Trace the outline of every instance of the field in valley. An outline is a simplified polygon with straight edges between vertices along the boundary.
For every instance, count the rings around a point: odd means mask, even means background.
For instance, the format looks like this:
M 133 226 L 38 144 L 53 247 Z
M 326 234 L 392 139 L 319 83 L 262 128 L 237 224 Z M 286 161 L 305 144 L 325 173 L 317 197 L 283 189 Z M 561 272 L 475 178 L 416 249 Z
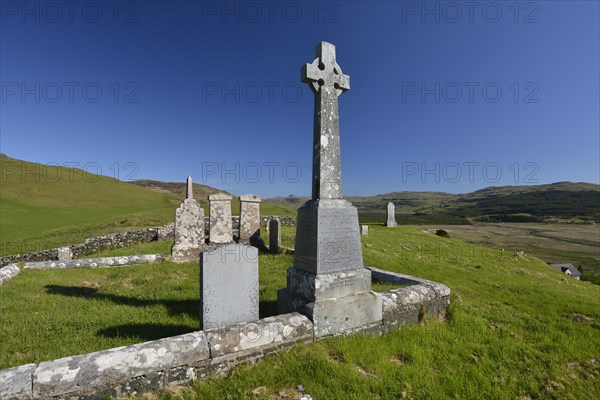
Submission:
M 471 225 L 427 225 L 418 227 L 427 230 L 443 229 L 449 232 L 450 236 L 470 243 L 482 245 L 511 252 L 522 251 L 529 255 L 535 256 L 549 263 L 573 263 L 583 275 L 583 279 L 600 284 L 600 225 L 583 224 L 507 223 L 475 223 Z

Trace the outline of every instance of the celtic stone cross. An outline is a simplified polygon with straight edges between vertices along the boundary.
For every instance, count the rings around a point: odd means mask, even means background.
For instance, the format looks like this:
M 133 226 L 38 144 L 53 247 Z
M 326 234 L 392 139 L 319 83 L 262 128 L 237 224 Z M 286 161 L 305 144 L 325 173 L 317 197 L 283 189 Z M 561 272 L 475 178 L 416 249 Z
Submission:
M 327 42 L 321 42 L 317 47 L 317 57 L 313 62 L 302 67 L 302 81 L 308 83 L 315 95 L 313 152 L 312 191 L 312 199 L 342 199 L 341 174 L 338 99 L 339 95 L 350 88 L 349 81 L 349 76 L 343 74 L 341 69 L 336 61 L 335 46 Z

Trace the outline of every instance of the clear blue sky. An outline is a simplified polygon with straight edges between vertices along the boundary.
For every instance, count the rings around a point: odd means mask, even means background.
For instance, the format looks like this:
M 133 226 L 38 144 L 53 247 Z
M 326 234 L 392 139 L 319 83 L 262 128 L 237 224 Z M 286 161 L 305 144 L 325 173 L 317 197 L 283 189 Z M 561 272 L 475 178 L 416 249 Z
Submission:
M 599 86 L 600 13 L 598 1 L 479 2 L 471 7 L 463 2 L 380 1 L 316 2 L 125 1 L 67 2 L 25 2 L 1 1 L 0 58 L 2 97 L 0 104 L 1 151 L 12 157 L 36 162 L 75 165 L 123 179 L 183 181 L 185 177 L 238 194 L 253 193 L 266 197 L 293 194 L 309 195 L 313 116 L 313 94 L 300 80 L 300 66 L 315 59 L 315 46 L 322 40 L 336 44 L 339 66 L 350 76 L 351 89 L 339 97 L 344 195 L 367 195 L 402 190 L 468 192 L 492 185 L 548 183 L 567 180 L 599 183 L 600 165 Z

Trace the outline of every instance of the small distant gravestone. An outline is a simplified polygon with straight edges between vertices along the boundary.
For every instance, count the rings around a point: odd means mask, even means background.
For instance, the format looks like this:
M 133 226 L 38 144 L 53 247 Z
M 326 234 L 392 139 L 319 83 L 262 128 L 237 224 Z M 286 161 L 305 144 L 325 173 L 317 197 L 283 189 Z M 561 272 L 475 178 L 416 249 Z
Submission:
M 361 225 L 361 234 L 366 236 L 367 235 L 369 234 L 369 226 L 367 225 Z
M 204 243 L 204 210 L 201 208 L 193 197 L 192 179 L 188 176 L 186 183 L 186 197 L 175 213 L 174 232 L 174 243 L 171 250 L 173 262 L 184 262 L 193 260 L 198 258 L 200 252 L 200 248 Z
M 221 193 L 209 195 L 209 212 L 210 216 L 209 239 L 210 243 L 229 243 L 233 241 L 233 234 L 231 208 L 231 196 Z
M 261 198 L 258 196 L 249 194 L 240 196 L 240 219 L 239 238 L 240 242 L 249 242 L 252 244 L 257 243 L 260 239 L 260 206 Z
M 393 202 L 389 202 L 387 205 L 387 220 L 385 226 L 390 227 L 396 227 L 397 225 L 395 218 L 395 206 Z
M 259 319 L 258 256 L 258 249 L 248 245 L 231 243 L 217 247 L 214 251 L 202 252 L 200 262 L 200 313 L 201 329 L 212 329 L 235 323 L 246 322 Z
M 269 220 L 269 248 L 270 252 L 275 254 L 279 252 L 281 244 L 281 223 L 277 218 L 273 218 Z
M 62 248 L 58 248 L 58 261 L 60 262 L 64 262 L 71 261 L 72 259 L 72 255 L 73 255 L 71 250 L 70 247 L 60 247 Z

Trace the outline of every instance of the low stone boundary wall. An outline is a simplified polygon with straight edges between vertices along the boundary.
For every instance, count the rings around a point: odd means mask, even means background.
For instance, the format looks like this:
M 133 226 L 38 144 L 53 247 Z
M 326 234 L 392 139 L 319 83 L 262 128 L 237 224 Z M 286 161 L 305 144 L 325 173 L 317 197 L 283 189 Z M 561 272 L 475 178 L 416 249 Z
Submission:
M 19 267 L 15 264 L 10 264 L 6 266 L 1 268 L 0 269 L 0 285 L 1 285 L 5 282 L 11 279 L 20 273 L 20 271 Z
M 382 293 L 383 301 L 383 319 L 381 328 L 382 332 L 386 332 L 395 327 L 399 327 L 405 324 L 416 324 L 420 322 L 427 316 L 441 318 L 446 317 L 450 301 L 450 288 L 440 283 L 397 273 L 381 270 L 371 267 L 366 267 L 372 271 L 372 280 L 401 285 L 411 285 L 404 287 L 390 290 Z
M 130 246 L 135 244 L 149 242 L 157 240 L 158 234 L 158 228 L 149 228 L 146 229 L 124 232 L 105 235 L 86 239 L 84 243 L 76 244 L 68 246 L 75 257 L 94 253 L 102 250 L 106 250 Z M 9 255 L 0 257 L 0 266 L 18 262 L 41 261 L 54 260 L 58 259 L 58 248 L 51 249 L 28 253 Z
M 264 354 L 301 342 L 309 342 L 313 340 L 312 332 L 313 326 L 309 319 L 298 313 L 291 313 L 242 324 L 237 324 L 204 332 L 200 331 L 173 337 L 86 354 L 12 368 L 0 371 L 0 399 L 97 399 L 106 396 L 119 396 L 164 388 L 168 385 L 186 383 L 206 376 L 212 371 L 223 371 L 245 360 L 261 358 Z
M 210 373 L 226 371 L 243 361 L 254 361 L 268 354 L 301 342 L 311 342 L 315 340 L 313 323 L 305 316 L 295 312 L 266 318 L 251 322 L 230 325 L 163 339 L 45 362 L 0 370 L 0 399 L 96 399 L 106 396 L 121 396 L 161 389 L 169 385 L 176 385 L 207 377 Z M 367 267 L 372 273 L 373 280 L 408 286 L 383 292 L 383 319 L 353 331 L 339 332 L 346 335 L 361 332 L 369 334 L 380 334 L 407 324 L 417 324 L 427 316 L 441 318 L 446 316 L 449 305 L 450 289 L 443 284 L 409 276 Z
M 272 218 L 274 218 L 280 221 L 281 225 L 290 226 L 296 226 L 297 221 L 297 217 L 295 216 L 261 216 L 261 225 L 264 226 L 268 226 L 268 221 Z
M 164 260 L 164 256 L 161 254 L 149 254 L 145 255 L 122 256 L 82 259 L 74 259 L 70 261 L 53 261 L 31 262 L 27 262 L 23 265 L 25 269 L 57 269 L 80 268 L 111 267 L 118 266 L 135 265 L 159 262 Z

